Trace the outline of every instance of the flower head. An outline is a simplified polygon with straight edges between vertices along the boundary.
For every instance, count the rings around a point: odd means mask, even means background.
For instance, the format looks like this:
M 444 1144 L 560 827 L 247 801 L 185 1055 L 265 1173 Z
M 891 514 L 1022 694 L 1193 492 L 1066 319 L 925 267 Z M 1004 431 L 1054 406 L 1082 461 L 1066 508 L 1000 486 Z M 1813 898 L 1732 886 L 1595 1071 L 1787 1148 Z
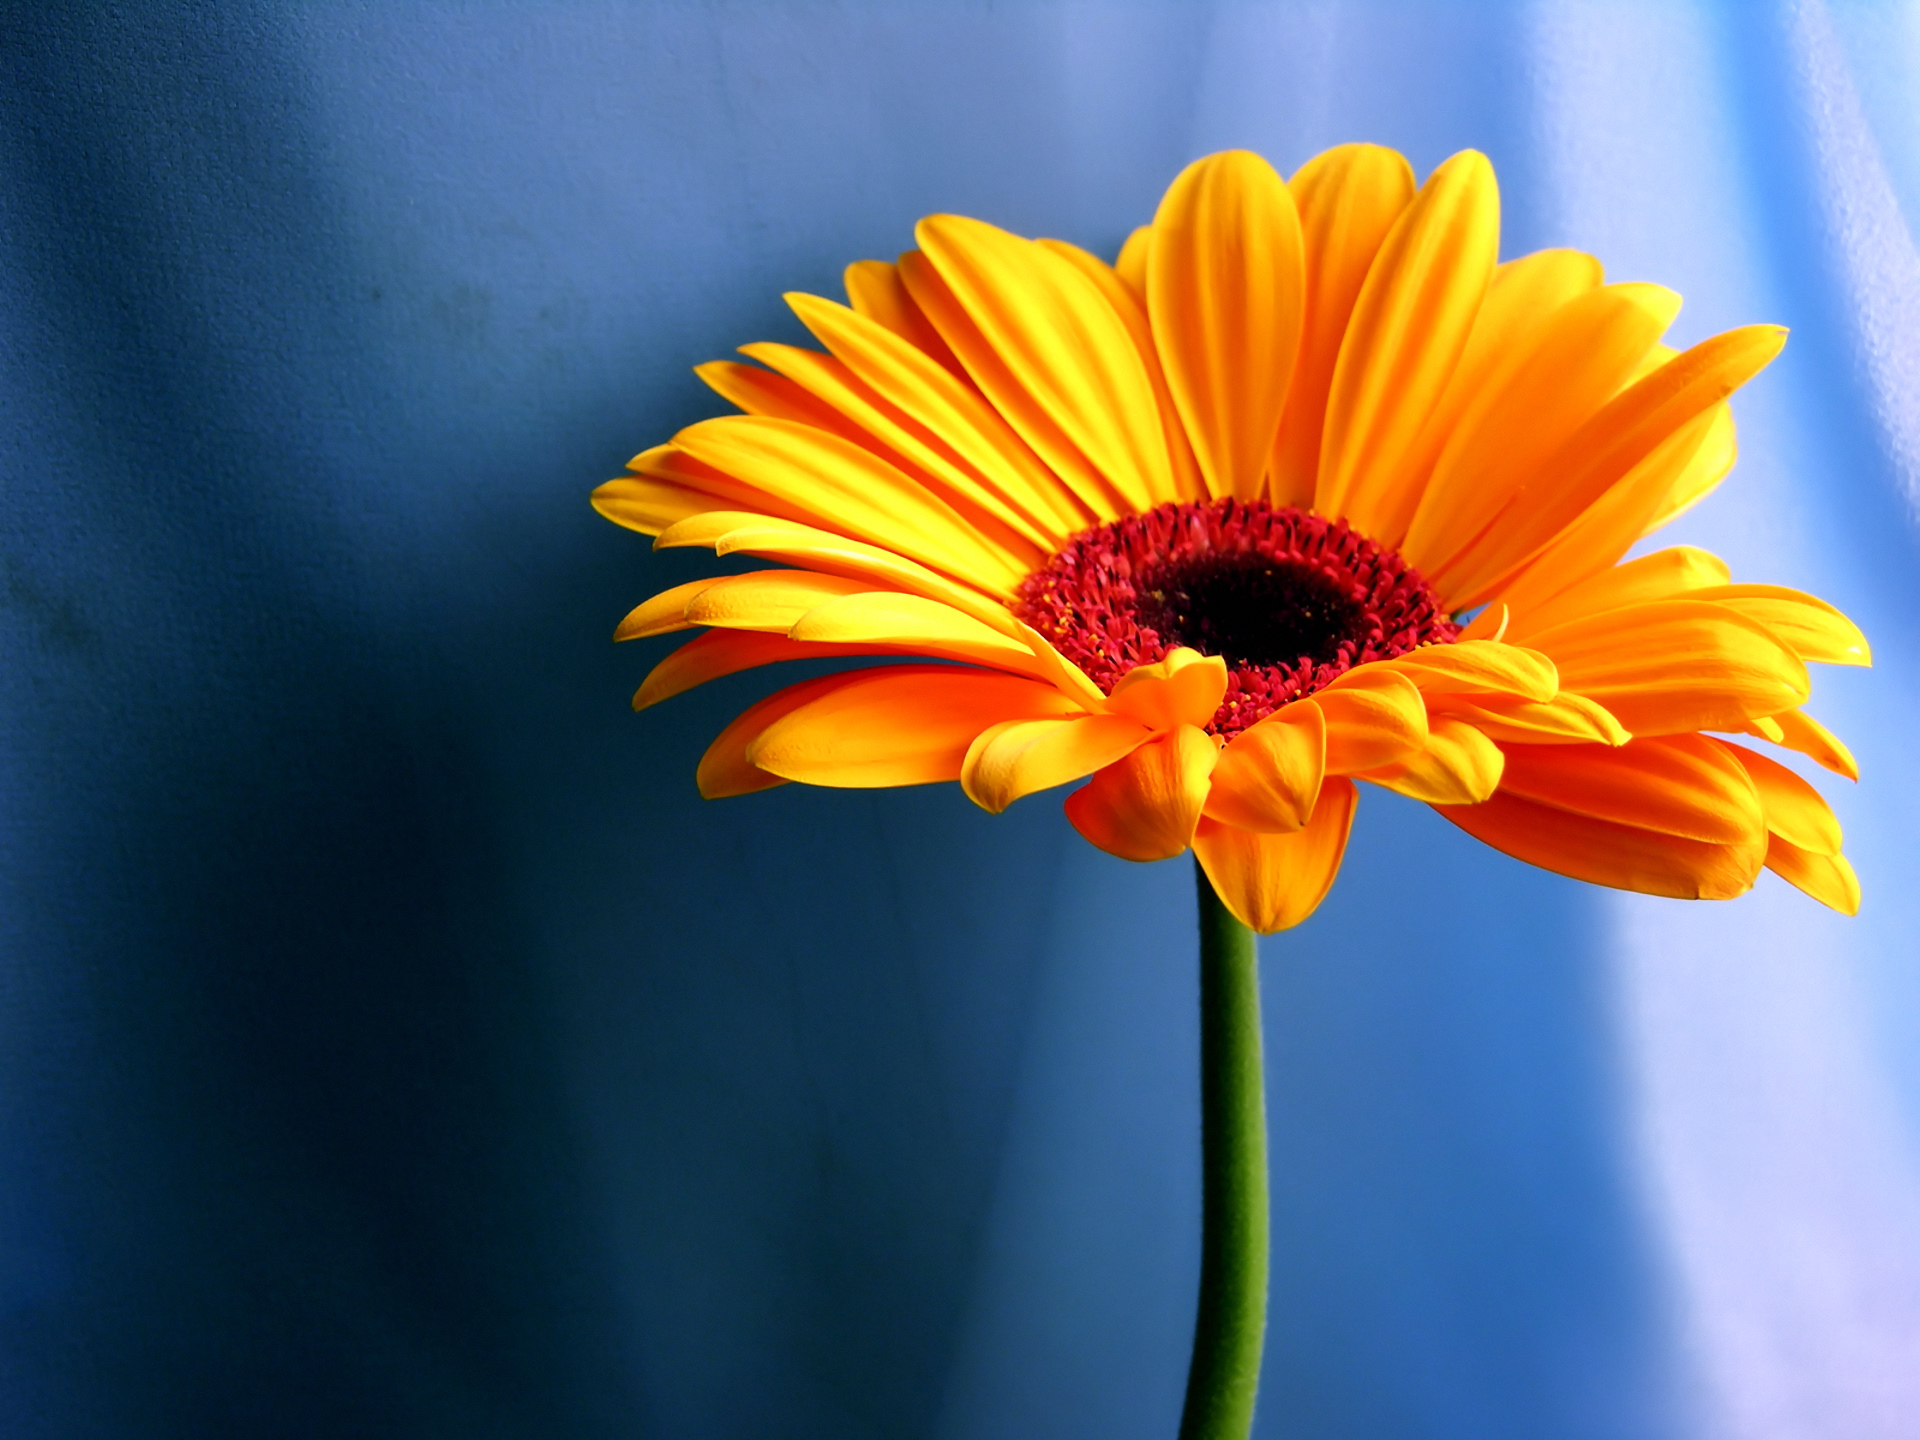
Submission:
M 749 708 L 716 739 L 696 771 L 707 797 L 742 794 L 787 781 L 864 788 L 956 780 L 988 811 L 1081 778 L 1065 809 L 1084 837 L 1120 857 L 1150 861 L 1193 849 L 1228 908 L 1263 932 L 1296 924 L 1317 906 L 1336 874 L 1362 779 L 1419 799 L 1496 849 L 1565 875 L 1645 893 L 1715 899 L 1744 893 L 1765 865 L 1836 910 L 1858 908 L 1835 817 L 1804 778 L 1743 740 L 1785 747 L 1853 779 L 1846 747 L 1799 708 L 1810 696 L 1807 662 L 1867 664 L 1867 642 L 1832 606 L 1793 590 L 1734 582 L 1722 561 L 1691 546 L 1622 557 L 1717 485 L 1735 458 L 1727 397 L 1774 358 L 1785 332 L 1753 325 L 1677 352 L 1661 343 L 1680 299 L 1654 284 L 1605 283 L 1598 260 L 1560 249 L 1497 264 L 1498 190 L 1484 156 L 1457 154 L 1419 186 L 1398 153 L 1356 144 L 1323 153 L 1286 181 L 1250 152 L 1214 154 L 1184 170 L 1113 266 L 1058 240 L 1029 241 L 963 216 L 929 216 L 898 263 L 857 262 L 845 274 L 850 304 L 788 296 L 824 351 L 760 343 L 698 372 L 743 414 L 692 424 L 594 494 L 603 515 L 672 545 L 759 556 L 781 567 L 680 585 L 638 606 L 616 632 L 623 639 L 705 627 L 646 676 L 636 709 L 715 677 L 784 660 L 825 656 L 912 657 L 798 683 Z

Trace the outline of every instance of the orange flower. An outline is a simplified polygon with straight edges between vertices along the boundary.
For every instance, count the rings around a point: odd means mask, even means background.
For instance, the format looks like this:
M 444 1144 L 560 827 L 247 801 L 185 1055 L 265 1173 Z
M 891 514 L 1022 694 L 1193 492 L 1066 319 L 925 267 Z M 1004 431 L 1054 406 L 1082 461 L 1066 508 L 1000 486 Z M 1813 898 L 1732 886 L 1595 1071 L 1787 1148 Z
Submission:
M 1111 267 L 1080 249 L 954 216 L 927 217 L 897 265 L 864 260 L 846 271 L 850 307 L 802 294 L 787 298 L 825 352 L 764 343 L 698 373 L 745 414 L 692 424 L 594 494 L 603 515 L 670 545 L 757 556 L 786 567 L 675 586 L 630 613 L 617 639 L 709 627 L 654 668 L 633 701 L 641 709 L 714 677 L 786 659 L 835 655 L 921 658 L 814 679 L 775 693 L 728 725 L 697 768 L 703 795 L 735 796 L 785 781 L 865 788 L 956 780 L 987 810 L 1090 776 L 1065 802 L 1073 825 L 1101 849 L 1142 862 L 1193 850 L 1227 907 L 1261 932 L 1298 924 L 1327 893 L 1343 853 L 1361 779 L 1425 801 L 1470 834 L 1532 864 L 1601 884 L 1672 897 L 1729 898 L 1749 889 L 1763 864 L 1829 906 L 1852 914 L 1859 894 L 1832 812 L 1806 780 L 1726 733 L 1787 747 L 1854 779 L 1847 749 L 1805 713 L 1809 662 L 1868 664 L 1865 638 L 1831 606 L 1798 591 L 1734 582 L 1722 561 L 1687 546 L 1620 563 L 1630 546 L 1706 496 L 1735 458 L 1727 397 L 1779 352 L 1781 328 L 1747 326 L 1678 353 L 1660 343 L 1680 297 L 1654 284 L 1605 283 L 1595 258 L 1561 249 L 1497 264 L 1498 194 L 1485 157 L 1464 151 L 1417 187 L 1397 152 L 1357 144 L 1326 151 L 1286 182 L 1258 155 L 1228 151 L 1190 165 Z

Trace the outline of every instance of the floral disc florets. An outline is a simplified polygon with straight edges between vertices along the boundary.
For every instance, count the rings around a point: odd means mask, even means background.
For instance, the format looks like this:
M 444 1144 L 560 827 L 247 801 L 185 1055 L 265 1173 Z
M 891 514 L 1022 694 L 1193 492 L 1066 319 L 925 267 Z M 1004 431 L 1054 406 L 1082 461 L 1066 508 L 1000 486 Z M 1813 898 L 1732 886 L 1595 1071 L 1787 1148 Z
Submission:
M 1107 692 L 1134 667 L 1155 662 L 1179 645 L 1224 658 L 1229 668 L 1227 694 L 1208 729 L 1229 738 L 1287 703 L 1323 687 L 1355 665 L 1399 656 L 1425 644 L 1452 642 L 1459 633 L 1420 574 L 1395 553 L 1337 523 L 1294 508 L 1228 500 L 1173 503 L 1083 532 L 1022 583 L 1015 612 Z

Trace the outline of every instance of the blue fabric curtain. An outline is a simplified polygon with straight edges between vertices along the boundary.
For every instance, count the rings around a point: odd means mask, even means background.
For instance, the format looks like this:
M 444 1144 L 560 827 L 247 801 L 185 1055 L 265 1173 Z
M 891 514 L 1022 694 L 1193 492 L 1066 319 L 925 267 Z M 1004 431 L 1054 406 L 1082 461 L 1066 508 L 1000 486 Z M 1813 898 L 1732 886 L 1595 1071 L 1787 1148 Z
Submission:
M 1812 588 L 1867 627 L 1878 668 L 1820 674 L 1813 710 L 1856 747 L 1865 784 L 1829 784 L 1868 896 L 1857 921 L 1826 913 L 1771 878 L 1737 904 L 1692 906 L 1588 890 L 1487 852 L 1420 807 L 1368 793 L 1344 875 L 1313 921 L 1263 945 L 1276 1177 L 1274 1307 L 1259 1433 L 1277 1436 L 1893 1440 L 1920 1416 L 1920 969 L 1915 969 L 1920 443 L 1920 11 L 1833 3 L 928 3 L 8 6 L 0 37 L 0 462 L 4 482 L 4 945 L 0 945 L 0 1426 L 9 1436 L 1164 1437 L 1176 1426 L 1199 1249 L 1192 894 L 1185 862 L 1135 868 L 1086 848 L 1046 795 L 990 819 L 949 787 L 874 794 L 799 789 L 704 805 L 691 770 L 708 737 L 773 681 L 737 676 L 635 718 L 625 698 L 667 642 L 608 643 L 626 607 L 704 568 L 595 518 L 584 497 L 635 452 L 719 407 L 688 369 L 752 339 L 799 339 L 780 292 L 836 293 L 843 264 L 905 249 L 915 217 L 947 209 L 1112 252 L 1190 157 L 1247 145 L 1286 170 L 1350 138 L 1394 144 L 1423 172 L 1463 146 L 1488 152 L 1504 184 L 1504 254 L 1569 244 L 1686 294 L 1680 341 L 1758 319 L 1794 327 L 1787 354 L 1736 402 L 1744 457 L 1724 490 L 1668 533 L 1723 553 L 1741 577 Z

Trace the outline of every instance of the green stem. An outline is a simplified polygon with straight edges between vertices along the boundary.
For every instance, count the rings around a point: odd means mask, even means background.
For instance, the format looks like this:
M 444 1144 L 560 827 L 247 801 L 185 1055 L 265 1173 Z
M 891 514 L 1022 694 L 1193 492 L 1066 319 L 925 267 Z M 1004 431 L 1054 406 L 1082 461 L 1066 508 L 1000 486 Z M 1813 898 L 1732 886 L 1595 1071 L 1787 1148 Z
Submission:
M 1226 909 L 1196 863 L 1200 924 L 1201 1086 L 1203 1157 L 1203 1245 L 1197 1321 L 1180 1440 L 1246 1440 L 1251 1428 L 1263 1349 L 1268 1280 L 1268 1174 L 1258 970 L 1253 933 Z

